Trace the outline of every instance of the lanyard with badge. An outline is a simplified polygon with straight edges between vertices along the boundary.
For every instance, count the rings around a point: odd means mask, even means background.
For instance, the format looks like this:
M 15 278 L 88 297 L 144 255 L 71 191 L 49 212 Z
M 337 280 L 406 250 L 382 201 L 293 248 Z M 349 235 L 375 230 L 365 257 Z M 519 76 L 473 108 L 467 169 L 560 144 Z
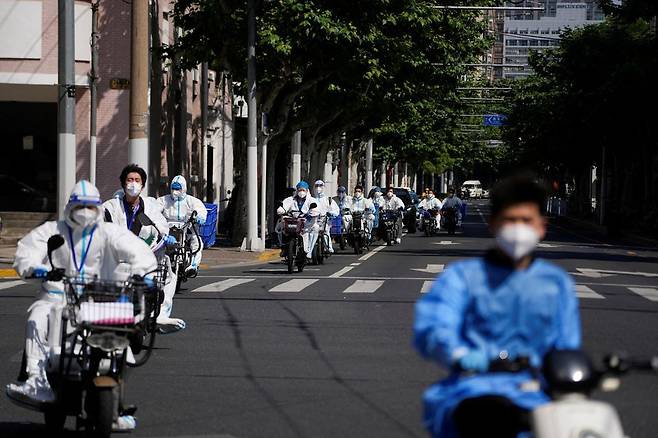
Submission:
M 80 260 L 80 264 L 78 265 L 74 242 L 73 239 L 73 232 L 71 228 L 72 227 L 68 227 L 68 232 L 71 248 L 74 265 L 78 273 L 83 274 L 83 270 L 85 265 L 87 256 L 92 242 L 97 225 L 94 225 L 89 234 L 89 240 L 87 243 L 86 248 L 82 248 L 82 251 Z M 83 240 L 85 236 L 86 228 L 82 230 L 82 234 Z

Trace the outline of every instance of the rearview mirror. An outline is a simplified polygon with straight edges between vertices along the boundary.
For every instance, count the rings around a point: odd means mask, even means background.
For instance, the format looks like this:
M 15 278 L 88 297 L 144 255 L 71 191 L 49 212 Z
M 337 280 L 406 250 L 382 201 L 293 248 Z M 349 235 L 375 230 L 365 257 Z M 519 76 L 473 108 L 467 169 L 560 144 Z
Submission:
M 315 203 L 311 203 L 309 207 L 311 208 L 309 209 L 312 209 L 317 208 L 317 204 Z
M 59 248 L 64 245 L 65 241 L 61 235 L 57 234 L 50 237 L 47 242 L 47 255 L 52 268 L 55 269 L 52 261 L 52 253 Z

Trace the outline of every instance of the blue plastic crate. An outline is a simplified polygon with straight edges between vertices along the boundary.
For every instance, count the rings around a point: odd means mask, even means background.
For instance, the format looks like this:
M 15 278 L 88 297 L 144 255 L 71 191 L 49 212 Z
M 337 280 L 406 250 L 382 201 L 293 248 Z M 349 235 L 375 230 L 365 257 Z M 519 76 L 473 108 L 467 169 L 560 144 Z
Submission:
M 331 219 L 331 232 L 330 230 L 331 235 L 341 235 L 342 233 L 342 216 L 338 216 Z
M 206 203 L 205 205 L 207 210 L 207 217 L 206 221 L 204 225 L 199 226 L 199 234 L 202 240 L 205 247 L 210 247 L 214 245 L 216 240 L 217 224 L 217 218 L 218 206 L 215 204 L 210 204 Z

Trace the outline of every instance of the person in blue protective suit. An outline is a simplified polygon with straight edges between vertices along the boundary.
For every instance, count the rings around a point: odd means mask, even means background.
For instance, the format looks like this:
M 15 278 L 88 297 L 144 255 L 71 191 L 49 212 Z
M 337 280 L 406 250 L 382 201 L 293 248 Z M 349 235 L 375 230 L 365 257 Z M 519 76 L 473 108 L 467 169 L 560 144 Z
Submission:
M 566 272 L 551 263 L 534 257 L 533 251 L 546 232 L 546 222 L 543 214 L 545 191 L 530 178 L 518 176 L 500 182 L 491 193 L 490 229 L 496 237 L 496 246 L 483 257 L 454 263 L 435 281 L 429 293 L 417 302 L 415 310 L 414 345 L 423 357 L 435 361 L 452 371 L 450 375 L 429 388 L 424 395 L 424 423 L 433 437 L 514 437 L 528 429 L 528 414 L 530 410 L 550 400 L 534 380 L 529 368 L 516 373 L 488 371 L 494 359 L 527 360 L 532 367 L 540 366 L 546 353 L 554 349 L 578 349 L 581 342 L 579 311 L 573 281 Z

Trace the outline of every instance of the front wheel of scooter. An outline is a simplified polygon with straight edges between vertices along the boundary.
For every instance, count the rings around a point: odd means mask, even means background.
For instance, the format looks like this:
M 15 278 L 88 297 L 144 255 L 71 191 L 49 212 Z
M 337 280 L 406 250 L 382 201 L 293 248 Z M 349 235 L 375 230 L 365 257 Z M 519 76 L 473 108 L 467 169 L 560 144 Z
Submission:
M 112 433 L 112 426 L 114 418 L 114 393 L 113 388 L 96 388 L 96 412 L 94 412 L 93 424 L 93 432 L 92 436 L 96 438 L 109 438 Z

